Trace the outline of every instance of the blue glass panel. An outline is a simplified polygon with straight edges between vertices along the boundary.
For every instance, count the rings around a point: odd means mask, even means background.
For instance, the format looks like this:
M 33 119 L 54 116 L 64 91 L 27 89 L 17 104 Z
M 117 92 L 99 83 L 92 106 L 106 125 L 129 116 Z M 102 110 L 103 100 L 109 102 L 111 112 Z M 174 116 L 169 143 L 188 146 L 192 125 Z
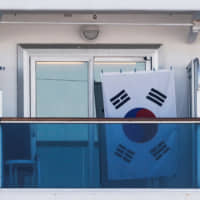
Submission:
M 0 157 L 1 158 L 0 167 L 1 176 L 0 181 L 4 188 L 110 188 L 199 188 L 199 171 L 200 167 L 199 152 L 199 124 L 163 123 L 136 123 L 122 123 L 110 124 L 106 123 L 92 124 L 83 123 L 51 124 L 20 124 L 1 124 L 2 137 L 2 141 Z

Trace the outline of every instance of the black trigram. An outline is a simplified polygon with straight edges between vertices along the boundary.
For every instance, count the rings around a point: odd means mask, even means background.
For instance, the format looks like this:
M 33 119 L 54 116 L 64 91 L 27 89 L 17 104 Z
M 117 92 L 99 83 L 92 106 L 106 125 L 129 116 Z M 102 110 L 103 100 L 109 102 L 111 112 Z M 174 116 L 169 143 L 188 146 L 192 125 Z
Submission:
M 115 96 L 110 99 L 110 100 L 113 105 L 117 109 L 124 105 L 124 104 L 130 100 L 130 98 L 126 92 L 127 91 L 123 90 L 121 91 L 115 95 Z
M 124 146 L 120 144 L 117 146 L 116 152 L 115 150 L 114 154 L 124 160 L 124 161 L 129 163 L 132 160 L 135 153 L 135 152 L 132 151 L 128 149 Z
M 167 96 L 157 90 L 153 88 L 152 88 L 146 97 L 146 98 L 154 103 L 155 103 L 160 106 L 162 106 L 164 102 L 167 98 Z
M 170 149 L 164 141 L 161 142 L 156 146 L 150 150 L 150 152 L 153 156 L 155 159 L 156 160 L 158 160 L 164 156 Z

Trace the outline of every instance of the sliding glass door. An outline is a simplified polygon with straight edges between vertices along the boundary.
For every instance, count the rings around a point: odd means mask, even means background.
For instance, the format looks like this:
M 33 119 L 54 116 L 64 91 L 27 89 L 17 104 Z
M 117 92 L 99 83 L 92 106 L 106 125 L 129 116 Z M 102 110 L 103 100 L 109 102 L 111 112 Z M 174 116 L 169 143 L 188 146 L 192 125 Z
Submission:
M 86 59 L 65 59 L 56 59 L 52 58 L 46 59 L 36 59 L 32 61 L 31 68 L 31 117 L 69 117 L 74 118 L 97 117 L 105 117 L 101 112 L 103 110 L 103 106 L 101 90 L 101 80 L 100 75 L 101 73 L 114 72 L 119 73 L 151 70 L 150 64 L 149 67 L 143 57 L 121 57 L 93 57 Z

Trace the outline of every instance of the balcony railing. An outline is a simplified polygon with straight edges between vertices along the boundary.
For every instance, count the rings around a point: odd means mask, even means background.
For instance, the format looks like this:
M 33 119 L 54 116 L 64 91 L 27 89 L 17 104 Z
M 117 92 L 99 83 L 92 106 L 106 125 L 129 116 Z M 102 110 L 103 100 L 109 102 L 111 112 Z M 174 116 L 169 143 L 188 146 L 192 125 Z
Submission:
M 200 141 L 200 121 L 197 119 L 156 119 L 152 120 L 144 119 L 81 119 L 54 119 L 50 118 L 34 119 L 35 118 L 27 119 L 2 118 L 0 123 L 1 129 L 0 141 L 1 145 L 0 157 L 1 187 L 6 188 L 198 188 L 200 185 L 200 161 L 199 157 Z

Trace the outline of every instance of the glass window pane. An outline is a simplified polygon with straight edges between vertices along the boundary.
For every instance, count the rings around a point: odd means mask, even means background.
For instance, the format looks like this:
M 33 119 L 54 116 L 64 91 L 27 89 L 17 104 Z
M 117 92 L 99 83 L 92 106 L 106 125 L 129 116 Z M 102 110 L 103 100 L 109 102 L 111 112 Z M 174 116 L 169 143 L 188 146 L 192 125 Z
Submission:
M 134 70 L 139 71 L 145 71 L 146 66 L 145 63 L 145 62 L 113 62 L 114 61 L 106 62 L 100 62 L 96 61 L 94 65 L 94 79 L 96 82 L 100 82 L 100 74 L 103 72 L 120 72 L 121 69 L 121 72 L 133 72 Z
M 88 117 L 88 62 L 37 62 L 36 67 L 36 116 L 39 117 Z

